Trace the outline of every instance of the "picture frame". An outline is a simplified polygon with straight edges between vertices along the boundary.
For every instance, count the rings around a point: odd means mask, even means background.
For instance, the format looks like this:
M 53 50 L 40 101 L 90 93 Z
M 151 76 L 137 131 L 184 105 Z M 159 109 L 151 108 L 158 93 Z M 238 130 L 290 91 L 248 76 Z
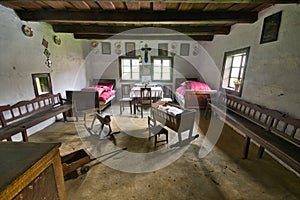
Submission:
M 126 42 L 125 44 L 125 48 L 126 56 L 135 56 L 135 43 L 133 42 Z
M 32 79 L 33 83 L 34 91 L 36 97 L 45 96 L 52 94 L 52 85 L 51 80 L 50 73 L 35 73 L 37 74 L 32 74 Z
M 181 43 L 180 46 L 180 56 L 189 56 L 189 54 L 190 44 L 188 43 Z
M 277 41 L 278 37 L 278 34 L 280 26 L 281 21 L 282 11 L 281 11 L 264 18 L 264 19 L 262 31 L 260 42 L 260 44 L 269 43 L 267 42 Z
M 159 43 L 158 46 L 158 56 L 168 56 L 168 43 Z
M 106 55 L 110 55 L 111 53 L 111 43 L 109 42 L 103 42 L 101 43 L 102 47 L 102 54 Z

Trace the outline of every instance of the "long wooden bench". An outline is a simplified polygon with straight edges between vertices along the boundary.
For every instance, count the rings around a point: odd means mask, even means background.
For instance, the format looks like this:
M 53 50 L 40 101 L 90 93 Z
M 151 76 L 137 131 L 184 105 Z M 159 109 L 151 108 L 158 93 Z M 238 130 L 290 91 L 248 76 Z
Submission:
M 11 106 L 10 105 L 0 106 L 0 118 L 1 122 L 0 135 L 0 141 L 5 140 L 12 141 L 12 136 L 21 133 L 22 135 L 23 141 L 28 141 L 27 132 L 26 130 L 42 122 L 58 115 L 62 113 L 65 121 L 66 121 L 66 112 L 73 109 L 72 102 L 62 98 L 60 93 L 57 94 L 53 94 L 43 97 L 39 97 L 32 100 L 26 101 L 21 101 Z
M 228 124 L 238 130 L 245 135 L 244 159 L 247 158 L 251 139 L 258 143 L 259 147 L 258 156 L 261 158 L 265 149 L 282 161 L 284 163 L 289 166 L 297 172 L 300 173 L 300 119 L 295 119 L 285 114 L 278 111 L 269 109 L 246 101 L 234 96 L 228 94 L 226 95 L 223 94 L 218 97 L 218 100 L 213 103 L 208 103 L 205 113 L 206 118 L 210 109 Z

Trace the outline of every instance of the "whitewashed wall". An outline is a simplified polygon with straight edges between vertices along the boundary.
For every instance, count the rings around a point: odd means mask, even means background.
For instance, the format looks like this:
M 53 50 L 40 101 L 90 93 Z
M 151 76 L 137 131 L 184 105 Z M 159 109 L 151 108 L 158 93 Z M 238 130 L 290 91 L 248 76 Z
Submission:
M 300 118 L 300 68 L 300 6 L 293 4 L 288 5 L 275 5 L 265 10 L 259 14 L 259 19 L 256 23 L 245 25 L 234 25 L 229 35 L 216 37 L 213 42 L 201 42 L 202 46 L 207 50 L 221 71 L 224 52 L 242 48 L 250 46 L 250 53 L 244 85 L 242 97 L 250 101 L 270 108 L 279 110 L 288 113 L 292 116 Z M 262 19 L 282 10 L 282 16 L 278 40 L 270 43 L 260 44 L 260 40 L 263 23 Z
M 125 55 L 125 43 L 130 42 L 134 42 L 136 50 L 136 55 L 144 56 L 144 52 L 140 50 L 146 44 L 152 49 L 148 54 L 150 64 L 151 56 L 158 56 L 158 43 L 168 43 L 169 55 L 171 57 L 172 44 L 176 45 L 175 51 L 176 55 L 174 57 L 174 71 L 173 82 L 174 84 L 177 77 L 199 77 L 199 79 L 205 79 L 213 88 L 217 88 L 219 84 L 215 84 L 216 68 L 210 68 L 202 67 L 207 65 L 211 66 L 214 65 L 214 61 L 210 58 L 205 49 L 200 46 L 199 43 L 186 36 L 182 35 L 185 40 L 166 41 L 160 40 L 116 40 L 112 37 L 105 41 L 98 41 L 99 45 L 90 51 L 90 53 L 86 59 L 87 72 L 88 76 L 87 79 L 91 80 L 95 79 L 104 78 L 113 78 L 117 80 L 117 90 L 120 86 L 119 73 L 119 62 L 118 57 L 124 55 Z M 166 29 L 154 28 L 143 28 L 141 29 L 135 29 L 119 34 L 124 34 L 129 32 L 133 33 L 138 32 L 144 32 L 146 33 L 151 31 L 164 32 Z M 190 43 L 189 56 L 180 56 L 180 43 Z M 102 49 L 101 42 L 109 42 L 111 45 L 111 54 L 107 55 L 102 55 Z M 118 41 L 121 45 L 121 50 L 120 54 L 117 54 L 115 45 Z M 199 53 L 196 55 L 193 54 L 195 44 L 198 46 Z M 175 32 L 171 30 L 167 30 L 167 31 Z M 210 74 L 209 79 L 207 74 Z
M 53 41 L 54 32 L 49 24 L 43 23 L 32 23 L 21 21 L 15 14 L 13 10 L 0 6 L 0 105 L 13 104 L 21 100 L 29 100 L 35 98 L 31 74 L 36 73 L 50 73 L 54 94 L 59 92 L 65 97 L 65 89 L 79 89 L 87 84 L 84 60 L 88 50 L 84 41 L 83 42 L 75 40 L 71 34 L 58 34 L 62 40 L 61 45 L 56 45 Z M 51 53 L 50 59 L 53 63 L 50 69 L 45 64 L 46 56 L 43 54 L 45 47 L 41 45 L 43 37 L 50 43 L 48 48 Z M 31 26 L 33 31 L 33 36 L 29 37 L 24 35 L 21 29 L 23 24 Z M 53 119 L 34 127 L 29 130 L 30 134 L 52 123 Z

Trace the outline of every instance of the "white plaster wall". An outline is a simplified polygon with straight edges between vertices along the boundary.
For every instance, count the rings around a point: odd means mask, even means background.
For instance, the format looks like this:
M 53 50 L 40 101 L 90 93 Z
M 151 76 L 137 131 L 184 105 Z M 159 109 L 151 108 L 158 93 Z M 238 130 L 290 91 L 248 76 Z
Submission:
M 117 89 L 121 88 L 120 87 L 119 72 L 119 62 L 118 57 L 124 55 L 125 55 L 125 42 L 135 42 L 136 55 L 140 55 L 144 56 L 144 52 L 140 50 L 146 44 L 151 47 L 151 51 L 149 53 L 149 61 L 151 56 L 158 56 L 158 43 L 168 43 L 168 48 L 171 52 L 171 45 L 175 43 L 177 46 L 176 50 L 176 54 L 174 57 L 173 84 L 177 77 L 197 77 L 201 80 L 205 80 L 212 88 L 216 88 L 220 85 L 216 83 L 216 73 L 216 67 L 214 68 L 211 67 L 207 68 L 206 65 L 210 66 L 214 66 L 214 61 L 209 56 L 205 49 L 200 46 L 200 44 L 186 36 L 182 36 L 188 40 L 178 40 L 174 41 L 158 40 L 116 40 L 112 38 L 104 41 L 98 40 L 99 44 L 96 48 L 91 48 L 90 54 L 86 58 L 87 77 L 90 81 L 94 79 L 105 78 L 112 78 L 117 80 Z M 190 43 L 189 56 L 180 56 L 180 43 Z M 111 55 L 103 55 L 102 52 L 101 42 L 111 42 Z M 117 54 L 115 51 L 115 43 L 120 41 L 121 45 L 121 53 Z M 195 44 L 198 44 L 199 54 L 193 56 L 193 52 Z M 147 33 L 147 28 L 143 30 Z M 136 30 L 130 30 L 133 32 Z
M 287 5 L 275 5 L 259 13 L 259 19 L 256 23 L 250 24 L 237 25 L 233 26 L 229 35 L 215 37 L 214 42 L 201 42 L 202 46 L 207 50 L 221 71 L 223 62 L 223 56 L 225 52 L 250 46 L 250 53 L 244 85 L 242 97 L 250 101 L 270 108 L 279 110 L 288 113 L 292 116 L 300 118 L 300 91 L 299 87 L 300 83 L 300 53 L 299 49 L 300 45 L 300 6 L 292 3 Z M 277 41 L 263 44 L 259 44 L 264 18 L 281 10 L 283 11 L 279 33 Z
M 31 74 L 36 73 L 50 73 L 54 94 L 59 92 L 65 97 L 65 89 L 79 89 L 87 84 L 84 58 L 87 53 L 86 42 L 75 40 L 71 34 L 58 34 L 62 40 L 61 45 L 57 45 L 52 41 L 55 34 L 52 29 L 51 25 L 44 23 L 33 23 L 21 21 L 16 15 L 13 10 L 0 6 L 0 93 L 0 105 L 13 104 L 21 100 L 29 100 L 35 98 Z M 45 48 L 41 45 L 43 37 L 49 42 L 48 48 L 51 53 L 50 59 L 53 63 L 51 69 L 45 65 L 46 57 L 43 53 Z M 28 37 L 23 34 L 21 27 L 24 23 L 32 27 L 33 33 L 33 37 Z M 46 122 L 34 127 L 29 130 L 30 134 L 52 123 L 55 119 L 51 119 Z

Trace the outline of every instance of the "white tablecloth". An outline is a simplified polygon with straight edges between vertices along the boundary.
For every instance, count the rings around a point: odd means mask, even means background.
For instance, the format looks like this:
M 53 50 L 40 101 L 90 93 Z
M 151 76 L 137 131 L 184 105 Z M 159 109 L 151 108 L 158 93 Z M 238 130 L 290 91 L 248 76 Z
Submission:
M 151 87 L 151 96 L 154 97 L 159 98 L 163 98 L 163 91 L 161 87 Z M 141 87 L 133 87 L 130 92 L 130 97 L 132 98 L 136 98 L 140 97 L 140 91 Z

